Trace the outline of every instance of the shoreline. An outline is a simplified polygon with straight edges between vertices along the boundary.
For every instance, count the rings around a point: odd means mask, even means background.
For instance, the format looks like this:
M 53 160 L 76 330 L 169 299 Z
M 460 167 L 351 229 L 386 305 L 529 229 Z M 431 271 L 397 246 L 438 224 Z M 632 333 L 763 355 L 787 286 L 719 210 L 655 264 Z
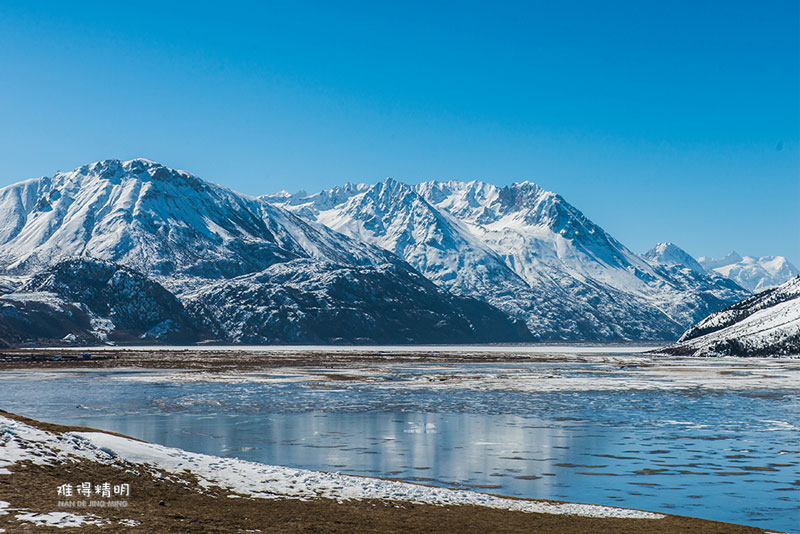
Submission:
M 721 357 L 700 357 L 675 355 L 656 352 L 657 345 L 629 344 L 546 344 L 522 345 L 463 345 L 363 346 L 151 346 L 48 347 L 0 349 L 0 370 L 33 368 L 52 369 L 81 367 L 106 368 L 180 369 L 216 371 L 247 371 L 285 367 L 344 367 L 367 364 L 446 363 L 528 363 L 591 362 L 611 358 L 636 360 L 649 363 L 700 362 L 710 365 L 717 363 L 739 362 L 747 366 L 751 362 L 799 361 L 800 356 Z
M 60 532 L 69 532 L 46 522 L 76 523 L 81 532 L 165 532 L 177 529 L 193 532 L 298 532 L 303 531 L 348 532 L 521 532 L 526 531 L 571 533 L 586 532 L 675 533 L 679 532 L 750 533 L 769 532 L 760 528 L 611 507 L 504 497 L 360 477 L 281 468 L 237 460 L 191 454 L 91 428 L 59 426 L 0 411 L 0 452 L 0 501 L 0 527 L 12 532 L 24 525 L 37 525 Z M 85 480 L 125 481 L 132 488 L 127 507 L 61 507 L 55 488 L 69 481 Z M 273 482 L 260 481 L 264 469 L 272 469 Z M 280 478 L 280 473 L 297 475 L 288 486 Z M 177 455 L 185 463 L 171 464 L 164 459 Z M 216 472 L 201 465 L 227 464 Z M 328 485 L 327 477 L 336 476 L 335 485 Z M 250 488 L 241 486 L 241 480 L 250 480 Z M 459 500 L 465 497 L 474 497 L 473 502 Z M 379 495 L 388 487 L 391 493 Z
M 215 371 L 248 371 L 289 367 L 347 367 L 353 365 L 392 363 L 511 363 L 573 361 L 619 354 L 632 355 L 642 354 L 648 348 L 638 344 L 634 346 L 608 345 L 544 345 L 428 346 L 396 346 L 374 347 L 346 346 L 277 346 L 241 347 L 237 346 L 137 347 L 50 347 L 0 350 L 0 370 L 32 368 L 55 369 L 90 366 L 98 369 L 132 367 L 146 369 L 179 369 Z

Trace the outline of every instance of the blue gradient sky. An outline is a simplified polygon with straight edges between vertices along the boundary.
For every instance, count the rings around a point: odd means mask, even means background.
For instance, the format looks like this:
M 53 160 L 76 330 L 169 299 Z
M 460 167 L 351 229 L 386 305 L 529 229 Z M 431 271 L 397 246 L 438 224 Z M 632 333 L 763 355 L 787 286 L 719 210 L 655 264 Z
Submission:
M 783 254 L 800 266 L 800 17 L 797 0 L 754 2 L 466 2 L 286 2 L 258 7 L 244 3 L 0 2 L 0 186 L 107 158 L 147 157 L 249 194 L 304 188 L 311 191 L 349 181 L 375 182 L 387 176 L 411 183 L 427 179 L 479 179 L 498 184 L 528 179 L 559 193 L 633 250 L 642 252 L 658 241 L 673 241 L 694 255 L 723 255 L 732 249 L 751 255 Z

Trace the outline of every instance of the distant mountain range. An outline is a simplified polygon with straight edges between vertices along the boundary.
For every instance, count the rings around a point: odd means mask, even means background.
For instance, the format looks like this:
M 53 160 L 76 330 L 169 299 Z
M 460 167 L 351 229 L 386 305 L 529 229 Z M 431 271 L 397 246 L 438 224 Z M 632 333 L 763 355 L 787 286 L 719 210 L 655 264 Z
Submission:
M 749 256 L 741 257 L 735 251 L 720 259 L 704 257 L 699 258 L 699 262 L 706 270 L 717 273 L 734 281 L 741 286 L 753 292 L 757 292 L 780 285 L 793 277 L 800 275 L 800 271 L 783 256 L 768 256 L 757 258 Z
M 673 244 L 661 244 L 643 256 L 632 252 L 559 196 L 528 182 L 501 187 L 479 182 L 428 182 L 411 186 L 390 179 L 374 185 L 350 184 L 316 193 L 281 193 L 252 198 L 142 158 L 129 161 L 108 160 L 0 189 L 0 343 L 62 342 L 89 343 L 98 341 L 188 343 L 204 340 L 235 343 L 465 343 L 546 340 L 672 340 L 707 315 L 748 297 L 751 293 L 720 273 L 710 271 Z

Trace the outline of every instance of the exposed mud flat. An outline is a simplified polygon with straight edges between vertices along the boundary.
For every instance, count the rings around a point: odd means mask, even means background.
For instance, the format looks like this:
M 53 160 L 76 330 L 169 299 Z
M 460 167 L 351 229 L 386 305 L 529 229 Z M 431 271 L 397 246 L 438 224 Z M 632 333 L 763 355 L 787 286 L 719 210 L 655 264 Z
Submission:
M 771 395 L 768 390 L 797 389 L 800 382 L 800 360 L 793 358 L 685 358 L 644 354 L 652 346 L 612 345 L 545 345 L 511 346 L 347 347 L 117 347 L 30 349 L 0 351 L 0 369 L 58 369 L 81 370 L 127 368 L 177 371 L 172 374 L 135 378 L 140 380 L 247 382 L 312 381 L 319 383 L 345 381 L 369 381 L 382 383 L 389 387 L 512 389 L 532 391 L 642 389 L 729 389 L 752 390 L 753 395 Z M 423 364 L 432 372 L 400 380 L 394 370 Z M 470 373 L 465 364 L 493 364 L 508 364 L 497 373 Z

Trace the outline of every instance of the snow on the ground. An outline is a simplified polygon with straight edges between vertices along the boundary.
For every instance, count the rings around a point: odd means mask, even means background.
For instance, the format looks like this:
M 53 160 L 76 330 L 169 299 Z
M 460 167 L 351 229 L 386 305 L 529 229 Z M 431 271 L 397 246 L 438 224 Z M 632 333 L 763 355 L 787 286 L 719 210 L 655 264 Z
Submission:
M 95 525 L 100 526 L 109 524 L 109 521 L 97 517 L 90 514 L 82 516 L 66 512 L 37 513 L 28 511 L 24 509 L 15 509 L 10 507 L 10 503 L 4 501 L 0 501 L 0 516 L 4 515 L 8 515 L 12 512 L 17 512 L 13 515 L 17 521 L 31 522 L 36 526 L 47 526 L 61 528 L 74 527 L 78 527 L 86 525 Z M 130 520 L 123 520 L 118 523 L 125 525 L 130 525 L 137 522 Z M 6 531 L 0 527 L 0 534 Z
M 647 519 L 658 519 L 665 516 L 656 513 L 594 505 L 517 500 L 474 492 L 431 487 L 386 480 L 267 465 L 235 459 L 204 455 L 98 432 L 72 432 L 58 434 L 38 429 L 0 415 L 0 472 L 9 473 L 8 468 L 18 461 L 29 460 L 37 464 L 53 464 L 70 456 L 109 464 L 123 463 L 150 466 L 182 476 L 187 471 L 197 477 L 203 487 L 218 486 L 237 494 L 257 498 L 293 498 L 297 499 L 328 498 L 340 500 L 363 499 L 378 499 L 440 505 L 476 505 L 516 511 L 584 516 Z
M 732 339 L 740 341 L 744 345 L 756 348 L 778 344 L 784 339 L 800 331 L 800 300 L 796 299 L 780 303 L 766 309 L 759 310 L 742 320 L 719 331 L 697 339 L 697 341 L 692 340 L 688 343 L 701 348 L 710 345 L 721 340 Z
M 77 527 L 88 525 L 94 525 L 101 526 L 109 523 L 109 521 L 103 520 L 90 515 L 88 516 L 81 516 L 65 512 L 52 512 L 45 514 L 39 514 L 31 512 L 26 512 L 15 515 L 15 518 L 19 521 L 31 522 L 36 526 L 47 526 L 60 528 Z

